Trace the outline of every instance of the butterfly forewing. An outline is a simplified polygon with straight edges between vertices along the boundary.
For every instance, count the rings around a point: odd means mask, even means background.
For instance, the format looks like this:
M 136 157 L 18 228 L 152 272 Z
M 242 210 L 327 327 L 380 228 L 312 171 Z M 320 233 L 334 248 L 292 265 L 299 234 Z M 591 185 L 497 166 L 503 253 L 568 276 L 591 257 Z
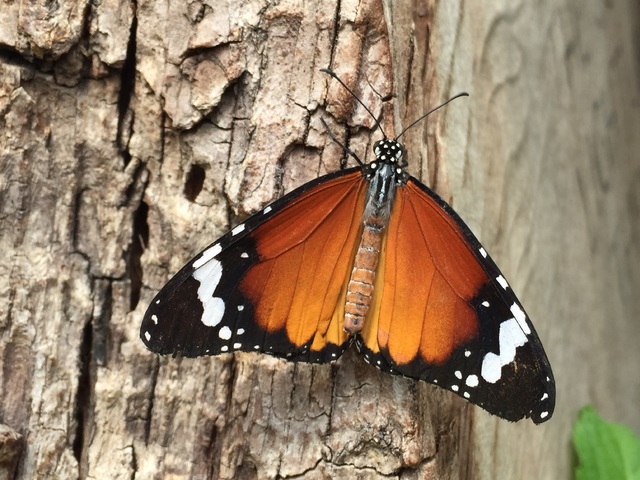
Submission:
M 248 219 L 190 261 L 156 296 L 143 319 L 141 337 L 150 350 L 163 354 L 179 354 L 190 357 L 218 354 L 235 350 L 261 351 L 298 360 L 321 362 L 337 358 L 348 345 L 349 338 L 343 329 L 345 287 L 359 231 L 363 207 L 365 182 L 358 168 L 325 176 L 294 191 Z
M 513 421 L 530 416 L 537 424 L 550 418 L 554 408 L 555 392 L 552 374 L 546 356 L 534 329 L 503 276 L 466 225 L 442 199 L 415 179 L 411 177 L 406 185 L 398 188 L 388 227 L 374 294 L 375 307 L 367 320 L 370 324 L 356 343 L 372 363 L 392 372 L 428 381 L 448 389 L 493 413 Z

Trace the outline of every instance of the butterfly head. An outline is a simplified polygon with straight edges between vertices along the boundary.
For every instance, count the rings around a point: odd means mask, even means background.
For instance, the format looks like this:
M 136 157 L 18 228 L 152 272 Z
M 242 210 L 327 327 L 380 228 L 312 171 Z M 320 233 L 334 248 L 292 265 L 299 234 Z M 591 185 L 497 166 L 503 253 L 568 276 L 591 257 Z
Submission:
M 391 140 L 386 138 L 378 141 L 374 145 L 374 153 L 376 156 L 375 160 L 368 164 L 364 174 L 369 178 L 373 178 L 377 171 L 385 176 L 392 178 L 398 184 L 405 184 L 408 178 L 408 174 L 403 170 L 407 163 L 404 158 L 405 152 L 403 145 L 395 140 Z
M 394 140 L 386 139 L 378 141 L 374 144 L 374 152 L 376 156 L 376 160 L 384 163 L 399 164 L 403 163 L 402 158 L 404 156 L 405 152 L 404 148 L 401 143 Z

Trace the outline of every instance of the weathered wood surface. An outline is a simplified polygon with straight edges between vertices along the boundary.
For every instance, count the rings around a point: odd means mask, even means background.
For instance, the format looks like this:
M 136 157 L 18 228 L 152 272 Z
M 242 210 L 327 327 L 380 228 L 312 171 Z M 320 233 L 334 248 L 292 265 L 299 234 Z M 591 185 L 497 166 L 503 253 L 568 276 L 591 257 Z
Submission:
M 636 2 L 588 3 L 572 0 L 542 3 L 350 1 L 335 2 L 114 1 L 98 2 L 4 2 L 0 14 L 0 392 L 0 478 L 11 478 L 569 478 L 571 467 L 570 430 L 578 408 L 590 401 L 609 419 L 626 422 L 639 432 L 640 290 L 640 100 L 638 38 L 640 11 Z M 554 419 L 543 425 L 505 423 L 435 387 L 378 373 L 350 352 L 334 365 L 307 366 L 249 354 L 198 360 L 155 358 L 138 341 L 139 320 L 154 292 L 190 257 L 247 214 L 298 185 L 341 166 L 344 160 L 321 126 L 320 117 L 365 158 L 378 135 L 366 113 L 317 70 L 331 65 L 376 112 L 385 111 L 385 128 L 400 127 L 453 93 L 466 89 L 471 94 L 405 135 L 412 171 L 438 190 L 469 223 L 504 271 L 535 323 L 556 374 L 559 401 Z

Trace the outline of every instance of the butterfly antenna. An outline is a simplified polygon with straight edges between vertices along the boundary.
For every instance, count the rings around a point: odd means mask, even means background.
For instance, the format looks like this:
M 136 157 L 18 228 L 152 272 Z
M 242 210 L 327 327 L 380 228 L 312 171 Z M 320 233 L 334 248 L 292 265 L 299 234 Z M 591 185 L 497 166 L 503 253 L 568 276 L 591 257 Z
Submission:
M 462 92 L 452 97 L 443 103 L 434 108 L 414 121 L 410 125 L 403 129 L 401 133 L 395 137 L 396 141 L 408 130 L 432 113 L 443 107 L 457 98 L 470 95 L 466 92 Z
M 320 71 L 329 75 L 339 82 L 354 98 L 370 115 L 383 135 L 386 140 L 387 137 L 379 121 L 371 111 L 360 99 L 336 74 L 336 73 L 331 70 L 327 68 L 321 68 Z

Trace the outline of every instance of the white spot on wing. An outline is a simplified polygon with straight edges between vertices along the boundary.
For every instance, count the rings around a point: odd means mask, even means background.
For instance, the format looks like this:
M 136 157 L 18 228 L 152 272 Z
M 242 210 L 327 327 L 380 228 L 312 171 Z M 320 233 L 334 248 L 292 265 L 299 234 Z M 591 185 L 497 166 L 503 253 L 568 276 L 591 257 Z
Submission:
M 240 311 L 244 310 L 244 306 L 242 305 L 238 305 L 237 310 Z
M 458 370 L 459 371 L 455 371 L 455 373 L 454 373 L 456 377 L 456 378 L 461 379 L 462 379 L 462 373 Z
M 151 337 L 150 333 L 147 331 L 146 330 L 145 334 L 144 334 L 147 341 L 147 342 L 150 341 Z
M 228 347 L 227 345 L 223 345 L 221 348 L 221 351 L 224 352 L 228 351 Z
M 542 419 L 546 418 L 548 416 L 548 412 L 546 411 L 542 412 L 541 411 L 540 418 Z
M 231 329 L 227 326 L 223 326 L 220 330 L 218 336 L 219 334 L 220 339 L 224 340 L 228 340 L 230 339 L 232 334 Z
M 452 391 L 457 392 L 459 389 L 458 385 L 452 385 L 451 388 Z
M 497 282 L 502 286 L 502 288 L 506 290 L 509 286 L 505 278 L 501 275 L 497 276 L 499 277 L 496 277 Z
M 247 252 L 243 252 L 240 256 L 242 257 L 240 258 L 248 258 L 249 256 Z
M 463 394 L 464 397 L 468 399 L 469 397 L 470 399 L 470 395 L 469 392 L 466 392 L 466 390 Z
M 524 312 L 517 303 L 514 302 L 510 308 L 510 309 L 516 320 L 524 332 L 528 335 L 532 332 L 531 331 L 526 321 L 526 316 Z
M 234 349 L 238 349 L 241 348 L 242 344 L 241 346 L 241 343 L 234 343 L 233 347 Z
M 263 213 L 263 214 L 267 214 L 272 211 L 272 207 L 270 206 L 268 206 L 264 208 Z
M 224 300 L 218 297 L 214 297 L 213 294 L 218 285 L 222 275 L 222 266 L 220 262 L 216 260 L 210 260 L 205 265 L 193 271 L 193 278 L 200 283 L 197 293 L 203 307 L 202 323 L 207 326 L 213 327 L 219 324 L 224 314 L 225 308 Z
M 490 305 L 491 304 L 487 301 L 483 301 L 482 304 L 485 307 L 489 307 Z
M 471 355 L 471 351 L 469 350 L 465 350 L 464 355 L 466 356 L 464 357 L 469 357 Z
M 487 254 L 486 250 L 482 247 L 480 247 L 479 251 L 483 258 L 487 258 Z
M 545 392 L 542 396 L 540 400 L 543 401 L 547 399 L 548 398 L 548 394 Z
M 151 316 L 151 320 L 157 325 L 158 323 L 158 318 L 155 314 Z
M 496 383 L 501 377 L 501 373 L 502 367 L 512 362 L 515 358 L 516 352 L 516 348 L 522 346 L 527 342 L 527 338 L 521 329 L 519 324 L 515 318 L 511 318 L 501 323 L 499 333 L 499 354 L 489 352 L 484 357 L 481 369 L 481 375 L 488 383 Z
M 231 231 L 232 235 L 233 236 L 234 236 L 240 233 L 245 230 L 245 224 L 241 224 L 237 226 Z
M 465 383 L 466 385 L 470 387 L 474 387 L 478 386 L 479 382 L 479 380 L 477 376 L 475 375 L 469 375 L 466 380 Z
M 236 335 L 240 335 L 244 334 L 245 330 L 246 329 L 240 328 L 239 328 L 236 333 L 238 334 Z
M 216 244 L 203 252 L 201 257 L 193 263 L 193 268 L 196 269 L 200 268 L 216 256 L 223 250 L 220 244 Z

